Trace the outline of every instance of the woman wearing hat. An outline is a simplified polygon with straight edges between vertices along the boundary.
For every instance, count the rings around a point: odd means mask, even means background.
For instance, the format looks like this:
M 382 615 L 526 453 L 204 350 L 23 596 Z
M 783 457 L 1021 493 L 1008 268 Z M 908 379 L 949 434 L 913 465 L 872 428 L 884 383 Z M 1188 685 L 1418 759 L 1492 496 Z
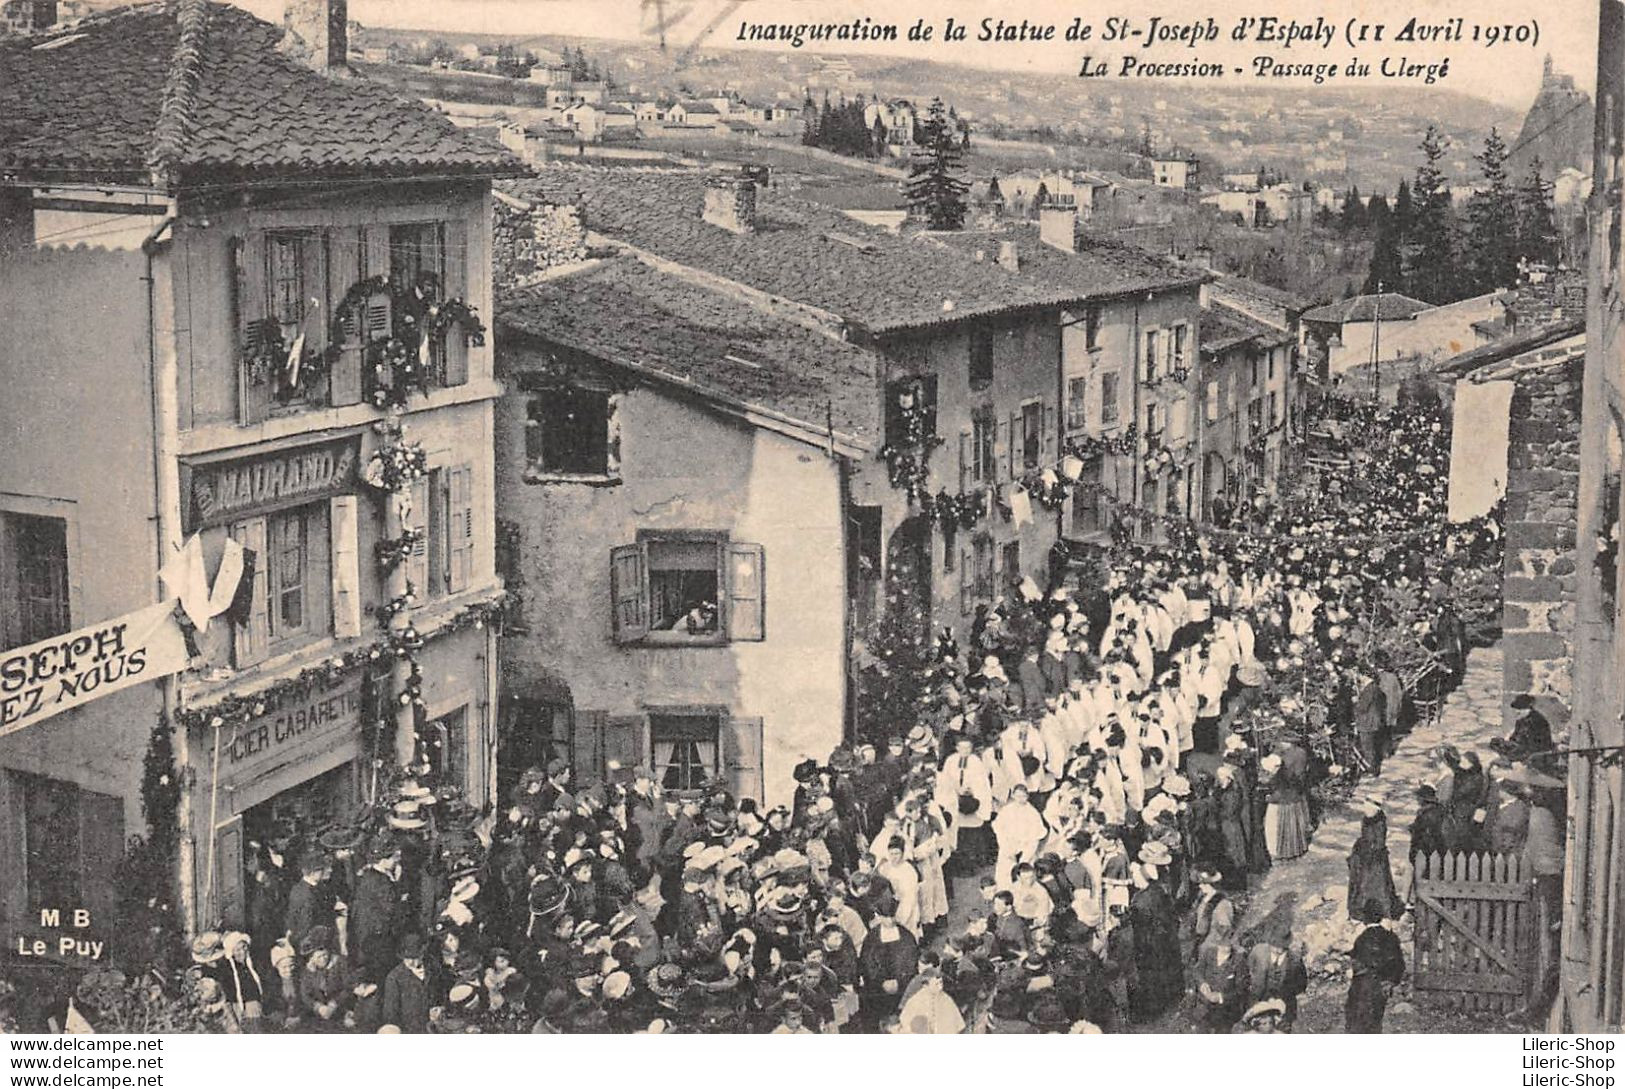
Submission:
M 1366 799 L 1362 807 L 1362 821 L 1359 835 L 1348 856 L 1347 912 L 1350 918 L 1365 923 L 1374 923 L 1384 918 L 1396 918 L 1403 914 L 1404 907 L 1395 890 L 1388 848 L 1386 815 L 1379 801 L 1373 797 Z
M 225 954 L 223 969 L 219 974 L 226 998 L 245 1032 L 259 1031 L 263 1011 L 264 991 L 260 976 L 252 961 L 249 935 L 242 932 L 230 932 L 223 936 L 222 943 Z M 290 1006 L 297 1006 L 297 995 L 287 995 Z

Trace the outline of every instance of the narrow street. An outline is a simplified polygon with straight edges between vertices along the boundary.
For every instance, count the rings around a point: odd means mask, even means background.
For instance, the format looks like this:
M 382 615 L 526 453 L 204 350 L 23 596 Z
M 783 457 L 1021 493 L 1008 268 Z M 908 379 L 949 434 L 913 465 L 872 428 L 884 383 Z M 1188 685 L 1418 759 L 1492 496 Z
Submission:
M 1330 805 L 1305 857 L 1272 868 L 1252 893 L 1240 924 L 1243 931 L 1274 911 L 1293 911 L 1295 936 L 1309 945 L 1310 988 L 1302 1003 L 1297 1032 L 1340 1032 L 1347 984 L 1346 951 L 1359 926 L 1350 924 L 1346 912 L 1347 855 L 1359 832 L 1361 816 L 1355 805 Z M 1356 794 L 1379 796 L 1388 814 L 1389 846 L 1396 886 L 1404 896 L 1409 887 L 1408 830 L 1416 809 L 1415 785 L 1425 777 L 1437 774 L 1428 754 L 1443 742 L 1463 750 L 1478 749 L 1489 762 L 1488 740 L 1501 734 L 1501 651 L 1498 645 L 1471 651 L 1464 680 L 1450 696 L 1437 723 L 1420 725 L 1402 740 L 1378 777 Z M 1386 1022 L 1387 1031 L 1469 1031 L 1474 1026 L 1459 1016 L 1416 1007 L 1407 981 L 1395 992 Z M 1407 916 L 1399 933 L 1410 953 L 1411 923 Z M 1449 1026 L 1438 1024 L 1442 1016 L 1449 1020 Z

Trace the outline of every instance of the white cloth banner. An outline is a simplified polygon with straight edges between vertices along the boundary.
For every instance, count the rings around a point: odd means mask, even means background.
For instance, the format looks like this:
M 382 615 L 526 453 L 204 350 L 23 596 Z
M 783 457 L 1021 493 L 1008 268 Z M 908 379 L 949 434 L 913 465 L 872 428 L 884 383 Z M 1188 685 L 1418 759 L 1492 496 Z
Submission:
M 1515 385 L 1512 381 L 1474 382 L 1462 379 L 1455 384 L 1447 518 L 1451 522 L 1462 522 L 1485 514 L 1505 495 L 1508 469 L 1509 409 Z
M 5 736 L 110 693 L 181 671 L 188 663 L 186 640 L 174 615 L 176 601 L 172 599 L 126 615 L 0 654 L 0 736 Z

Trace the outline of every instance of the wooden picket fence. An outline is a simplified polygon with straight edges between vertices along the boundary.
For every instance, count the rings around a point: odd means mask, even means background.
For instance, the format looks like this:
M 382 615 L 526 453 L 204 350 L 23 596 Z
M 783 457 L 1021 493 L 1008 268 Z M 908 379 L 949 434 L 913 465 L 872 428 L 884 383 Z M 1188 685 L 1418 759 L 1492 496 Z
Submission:
M 1416 920 L 1413 955 L 1413 985 L 1419 997 L 1433 997 L 1452 1009 L 1508 1013 L 1524 1004 L 1532 982 L 1535 913 L 1531 882 L 1523 875 L 1519 858 L 1502 854 L 1434 854 L 1418 858 L 1413 894 Z

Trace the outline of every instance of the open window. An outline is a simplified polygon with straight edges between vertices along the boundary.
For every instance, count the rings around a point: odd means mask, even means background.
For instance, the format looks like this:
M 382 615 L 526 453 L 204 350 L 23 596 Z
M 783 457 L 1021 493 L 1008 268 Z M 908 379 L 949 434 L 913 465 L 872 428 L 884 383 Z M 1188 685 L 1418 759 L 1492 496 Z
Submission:
M 525 436 L 528 470 L 529 479 L 607 481 L 619 477 L 618 432 L 615 422 L 616 396 L 606 388 L 555 386 L 536 392 L 529 397 Z
M 730 641 L 759 641 L 765 638 L 765 559 L 761 545 L 729 541 L 725 534 L 704 532 L 641 534 L 638 543 L 611 549 L 612 628 L 618 643 L 720 643 Z

